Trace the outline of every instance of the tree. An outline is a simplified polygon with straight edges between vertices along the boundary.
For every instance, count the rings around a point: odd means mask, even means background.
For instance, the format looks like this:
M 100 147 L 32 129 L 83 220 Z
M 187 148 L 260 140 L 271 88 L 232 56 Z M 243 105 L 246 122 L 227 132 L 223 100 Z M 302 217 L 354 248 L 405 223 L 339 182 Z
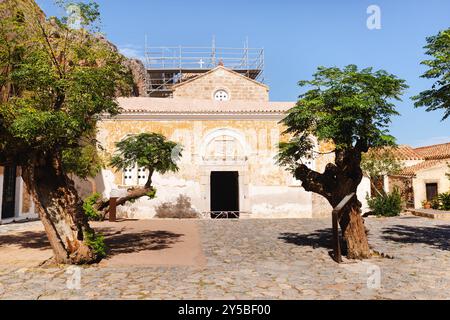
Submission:
M 79 264 L 97 262 L 102 256 L 96 248 L 100 239 L 90 227 L 74 184 L 68 175 L 74 173 L 83 177 L 95 173 L 99 166 L 97 161 L 91 164 L 92 159 L 97 159 L 94 138 L 99 115 L 107 113 L 114 115 L 119 112 L 115 94 L 127 95 L 131 88 L 129 72 L 122 66 L 124 59 L 100 35 L 92 34 L 95 30 L 95 21 L 99 18 L 98 7 L 94 2 L 75 4 L 63 1 L 57 1 L 62 6 L 77 5 L 79 28 L 72 28 L 68 17 L 47 19 L 33 0 L 7 0 L 0 2 L 0 85 L 1 90 L 0 113 L 0 165 L 12 165 L 21 167 L 22 177 L 38 208 L 39 214 L 58 263 Z
M 328 200 L 332 207 L 336 207 L 346 196 L 356 191 L 363 177 L 363 172 L 360 165 L 362 156 L 369 148 L 394 145 L 395 140 L 388 132 L 387 128 L 393 116 L 398 114 L 391 99 L 399 100 L 402 93 L 407 87 L 404 81 L 382 70 L 374 72 L 369 68 L 360 70 L 354 65 L 349 65 L 343 69 L 319 67 L 312 80 L 300 81 L 299 86 L 310 86 L 310 89 L 301 95 L 295 107 L 291 109 L 281 123 L 287 127 L 285 134 L 290 136 L 290 141 L 280 143 L 279 148 L 278 162 L 292 172 L 295 178 L 301 181 L 305 190 L 319 194 Z M 340 224 L 347 247 L 347 257 L 352 258 L 367 258 L 371 255 L 361 213 L 361 204 L 355 196 L 343 211 Z M 319 142 L 333 142 L 334 163 L 328 163 L 323 173 L 312 170 L 302 163 L 302 159 L 318 152 L 313 147 L 310 136 L 315 136 Z
M 435 79 L 435 82 L 430 89 L 422 92 L 418 95 L 411 98 L 416 101 L 415 103 L 415 107 L 427 107 L 426 111 L 432 111 L 440 109 L 444 110 L 443 120 L 447 119 L 450 115 L 450 28 L 449 28 L 440 32 L 436 35 L 427 38 L 427 45 L 423 48 L 427 49 L 426 54 L 432 57 L 432 59 L 423 61 L 420 63 L 430 68 L 421 76 L 424 78 L 431 79 Z
M 116 205 L 122 205 L 129 201 L 137 199 L 145 196 L 154 197 L 155 191 L 152 186 L 152 177 L 155 172 L 162 174 L 169 172 L 175 172 L 179 170 L 177 163 L 181 156 L 182 148 L 174 142 L 168 140 L 162 134 L 154 133 L 143 133 L 136 135 L 131 135 L 116 143 L 117 149 L 110 162 L 111 165 L 118 170 L 123 170 L 128 168 L 132 168 L 136 166 L 144 168 L 148 171 L 148 179 L 143 187 L 136 187 L 129 190 L 127 195 L 117 200 Z M 97 208 L 105 215 L 109 209 L 109 201 L 103 201 L 98 204 Z
M 379 194 L 382 192 L 384 193 L 383 180 L 384 176 L 395 174 L 401 171 L 402 165 L 400 161 L 396 157 L 394 153 L 395 149 L 383 147 L 384 148 L 371 148 L 368 152 L 363 154 L 362 158 L 361 167 L 365 175 L 370 178 L 373 190 Z

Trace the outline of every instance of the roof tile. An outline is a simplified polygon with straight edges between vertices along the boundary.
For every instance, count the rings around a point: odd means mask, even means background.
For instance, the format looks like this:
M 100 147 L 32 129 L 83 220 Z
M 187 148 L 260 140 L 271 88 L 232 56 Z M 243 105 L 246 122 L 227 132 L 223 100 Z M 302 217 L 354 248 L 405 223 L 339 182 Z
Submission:
M 428 160 L 409 167 L 404 168 L 399 174 L 396 175 L 403 176 L 415 176 L 417 172 L 437 166 L 443 164 L 450 164 L 450 162 L 448 162 L 440 160 Z
M 248 101 L 234 100 L 221 102 L 212 100 L 196 99 L 170 98 L 158 98 L 136 97 L 130 98 L 118 98 L 118 102 L 124 113 L 164 113 L 168 114 L 185 113 L 272 113 L 283 113 L 295 106 L 295 102 L 282 102 Z
M 416 148 L 413 150 L 422 157 L 427 160 L 433 160 L 446 159 L 450 158 L 450 142 L 446 143 L 428 146 Z

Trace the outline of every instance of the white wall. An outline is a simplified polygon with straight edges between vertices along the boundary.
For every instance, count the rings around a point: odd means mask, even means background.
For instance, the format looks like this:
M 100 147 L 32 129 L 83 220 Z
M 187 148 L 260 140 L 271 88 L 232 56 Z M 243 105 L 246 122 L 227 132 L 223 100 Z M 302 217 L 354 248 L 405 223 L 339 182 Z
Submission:
M 418 172 L 413 180 L 414 200 L 414 205 L 416 209 L 422 208 L 422 201 L 426 200 L 426 183 L 438 183 L 438 193 L 450 192 L 450 181 L 446 175 L 448 171 L 448 167 L 446 163 L 441 163 L 443 164 L 432 168 Z
M 367 200 L 366 199 L 367 195 L 371 196 L 371 186 L 370 179 L 364 176 L 358 188 L 357 192 L 357 196 L 359 200 L 362 204 L 362 213 L 366 213 L 367 212 L 371 210 L 368 206 Z

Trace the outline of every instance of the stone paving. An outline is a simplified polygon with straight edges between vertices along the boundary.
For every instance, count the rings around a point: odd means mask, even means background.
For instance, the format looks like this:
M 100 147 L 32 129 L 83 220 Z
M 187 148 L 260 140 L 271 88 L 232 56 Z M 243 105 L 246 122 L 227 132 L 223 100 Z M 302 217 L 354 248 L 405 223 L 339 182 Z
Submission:
M 450 299 L 450 223 L 411 216 L 396 218 L 367 218 L 366 223 L 370 230 L 370 242 L 373 248 L 393 258 L 376 258 L 363 262 L 346 261 L 340 265 L 333 262 L 328 254 L 331 234 L 329 219 L 321 220 L 294 219 L 288 220 L 197 221 L 207 265 L 198 266 L 162 267 L 111 267 L 93 266 L 81 268 L 63 267 L 18 268 L 13 266 L 0 267 L 0 299 Z M 14 227 L 6 226 L 10 233 Z M 0 226 L 0 231 L 5 230 L 5 226 Z

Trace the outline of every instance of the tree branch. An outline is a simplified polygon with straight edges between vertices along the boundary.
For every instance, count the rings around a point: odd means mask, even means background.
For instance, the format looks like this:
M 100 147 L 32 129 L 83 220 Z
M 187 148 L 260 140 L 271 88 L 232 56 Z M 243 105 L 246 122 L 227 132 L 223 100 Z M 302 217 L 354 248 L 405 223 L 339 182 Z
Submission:
M 317 193 L 321 195 L 330 200 L 332 195 L 332 192 L 335 186 L 335 182 L 336 166 L 333 164 L 328 164 L 323 174 L 317 172 L 309 168 L 305 165 L 300 165 L 295 171 L 295 175 L 296 179 L 302 181 L 302 187 L 307 191 Z

